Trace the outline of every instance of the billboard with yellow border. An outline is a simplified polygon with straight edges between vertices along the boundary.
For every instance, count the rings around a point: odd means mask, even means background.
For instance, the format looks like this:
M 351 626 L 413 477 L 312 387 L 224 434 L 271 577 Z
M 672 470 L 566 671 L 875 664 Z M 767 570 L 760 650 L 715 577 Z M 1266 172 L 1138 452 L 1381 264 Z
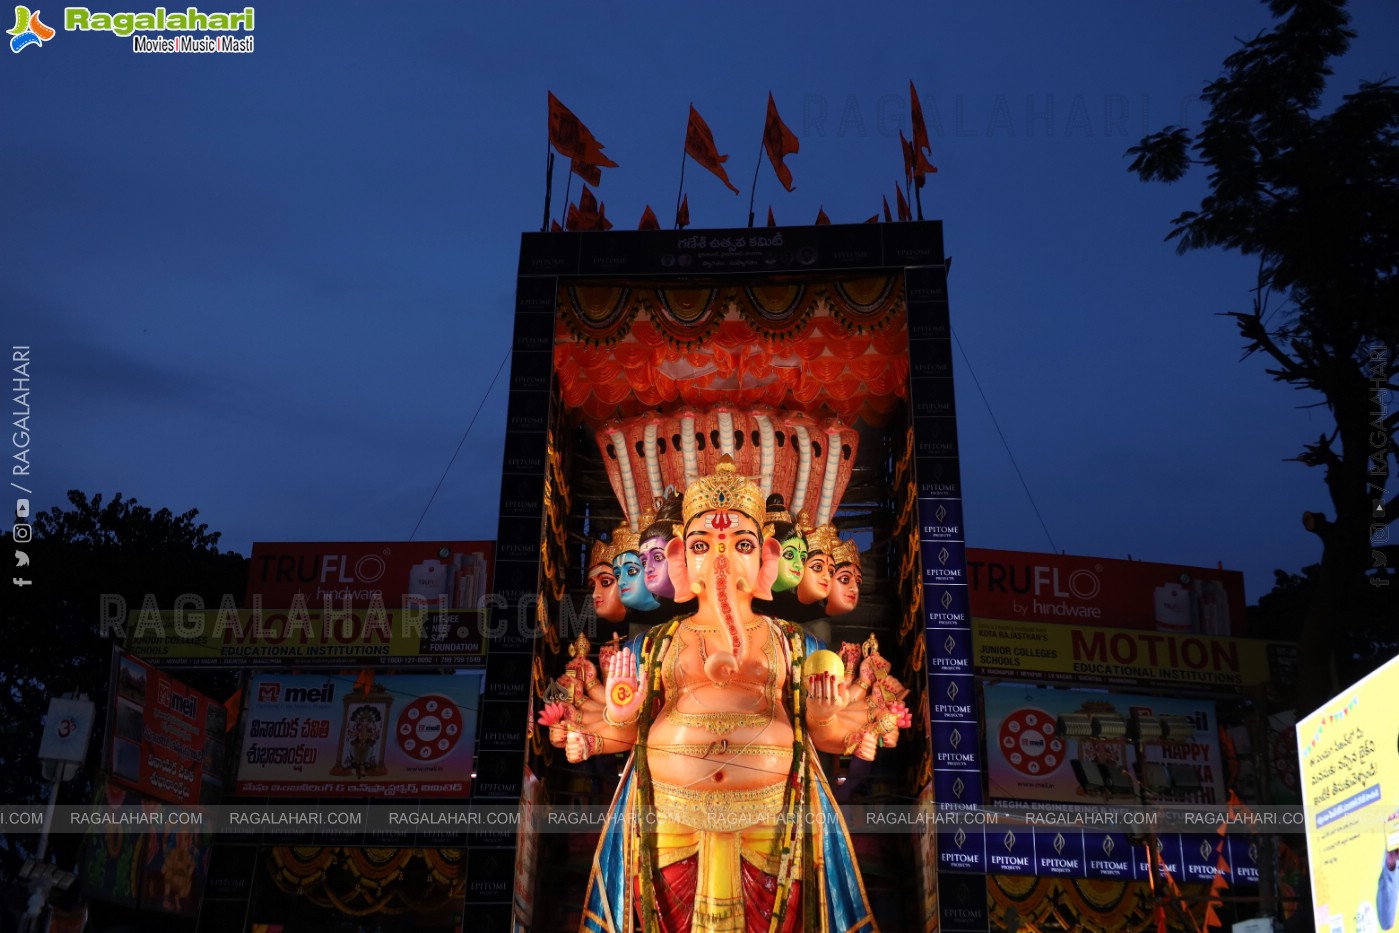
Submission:
M 1298 741 L 1316 929 L 1330 933 L 1370 933 L 1395 929 L 1399 894 L 1399 660 L 1395 658 L 1297 723 Z

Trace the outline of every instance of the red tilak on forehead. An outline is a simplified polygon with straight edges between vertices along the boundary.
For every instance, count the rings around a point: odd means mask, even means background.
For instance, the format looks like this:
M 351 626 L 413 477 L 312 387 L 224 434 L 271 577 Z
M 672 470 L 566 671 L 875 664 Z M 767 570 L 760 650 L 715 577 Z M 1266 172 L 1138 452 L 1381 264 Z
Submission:
M 727 511 L 715 511 L 706 518 L 705 523 L 710 527 L 718 531 L 723 531 L 733 526 L 734 522 L 733 516 Z

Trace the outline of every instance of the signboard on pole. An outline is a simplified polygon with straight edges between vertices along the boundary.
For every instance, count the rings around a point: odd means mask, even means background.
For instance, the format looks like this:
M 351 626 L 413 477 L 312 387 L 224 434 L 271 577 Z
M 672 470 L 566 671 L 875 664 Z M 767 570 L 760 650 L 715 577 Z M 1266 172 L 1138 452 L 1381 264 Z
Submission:
M 85 759 L 94 719 L 94 704 L 90 699 L 51 698 L 38 753 L 40 760 L 66 763 L 80 763 Z
M 224 758 L 225 709 L 221 704 L 119 649 L 114 654 L 112 686 L 109 704 L 105 767 L 112 781 L 152 798 L 178 804 L 210 803 L 218 797 Z

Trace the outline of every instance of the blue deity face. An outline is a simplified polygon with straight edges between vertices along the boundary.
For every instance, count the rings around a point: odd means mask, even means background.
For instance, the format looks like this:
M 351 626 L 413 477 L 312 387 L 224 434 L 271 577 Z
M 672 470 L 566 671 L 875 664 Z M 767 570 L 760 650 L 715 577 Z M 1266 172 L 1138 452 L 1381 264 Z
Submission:
M 628 551 L 616 557 L 613 562 L 613 568 L 617 576 L 618 587 L 623 605 L 637 611 L 646 611 L 657 608 L 660 604 L 644 584 L 644 568 L 640 557 L 636 552 Z

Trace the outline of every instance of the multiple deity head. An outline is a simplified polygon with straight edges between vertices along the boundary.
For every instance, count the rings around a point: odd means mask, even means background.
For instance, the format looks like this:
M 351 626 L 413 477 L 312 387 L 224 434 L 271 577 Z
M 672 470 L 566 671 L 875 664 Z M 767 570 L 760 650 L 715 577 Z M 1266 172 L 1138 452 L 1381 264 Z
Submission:
M 743 528 L 727 528 L 736 539 L 727 547 L 738 560 L 741 529 L 744 562 L 749 554 L 763 565 L 768 584 L 754 593 L 761 598 L 794 599 L 807 607 L 820 603 L 830 617 L 846 614 L 857 608 L 862 577 L 858 546 L 853 539 L 842 540 L 833 524 L 809 527 L 804 514 L 794 520 L 779 493 L 761 500 L 755 486 L 730 465 L 710 476 L 691 484 L 683 496 L 672 491 L 641 516 L 637 532 L 625 521 L 613 531 L 609 542 L 594 541 L 588 573 L 598 618 L 619 623 L 629 610 L 642 613 L 690 599 L 705 562 L 704 554 L 692 554 L 689 537 L 703 538 L 721 530 L 710 527 L 715 515 L 728 515 Z M 712 513 L 695 527 L 695 520 L 706 513 Z

